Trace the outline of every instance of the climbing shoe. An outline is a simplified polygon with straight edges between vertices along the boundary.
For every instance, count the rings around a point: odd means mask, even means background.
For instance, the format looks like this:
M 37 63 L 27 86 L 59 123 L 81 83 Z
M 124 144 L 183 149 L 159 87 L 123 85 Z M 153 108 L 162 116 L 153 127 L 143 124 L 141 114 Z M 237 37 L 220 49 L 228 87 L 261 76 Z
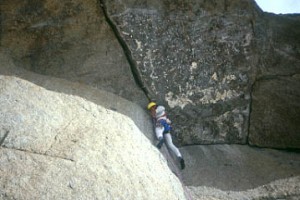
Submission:
M 156 146 L 159 150 L 162 146 L 164 142 L 164 139 L 160 139 L 158 144 Z
M 183 158 L 180 158 L 180 163 L 182 171 L 185 167 L 185 163 Z

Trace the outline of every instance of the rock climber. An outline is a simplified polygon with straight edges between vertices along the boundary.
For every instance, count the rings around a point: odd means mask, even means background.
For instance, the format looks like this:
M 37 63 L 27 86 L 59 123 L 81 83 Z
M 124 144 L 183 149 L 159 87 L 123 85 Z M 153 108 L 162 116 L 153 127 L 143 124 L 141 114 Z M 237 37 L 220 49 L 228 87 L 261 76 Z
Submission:
M 180 152 L 178 148 L 173 144 L 171 134 L 171 122 L 167 117 L 164 106 L 158 105 L 154 102 L 150 102 L 147 107 L 150 111 L 155 125 L 155 133 L 158 140 L 157 148 L 160 149 L 165 141 L 166 142 L 167 146 L 177 157 L 183 170 L 185 167 L 185 163 Z

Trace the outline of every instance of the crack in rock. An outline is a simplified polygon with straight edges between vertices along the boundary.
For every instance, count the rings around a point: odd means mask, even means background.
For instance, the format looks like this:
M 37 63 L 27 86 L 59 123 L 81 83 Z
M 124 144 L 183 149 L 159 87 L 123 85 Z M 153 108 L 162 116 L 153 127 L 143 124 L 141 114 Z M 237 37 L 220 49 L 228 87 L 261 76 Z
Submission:
M 4 135 L 0 141 L 0 147 L 1 147 L 9 133 L 9 131 L 7 130 L 5 130 L 5 134 Z
M 3 146 L 1 147 L 9 150 L 20 151 L 26 153 L 38 155 L 49 157 L 57 159 L 60 159 L 72 162 L 77 162 L 74 159 L 68 158 L 63 157 L 59 156 L 50 155 L 45 153 L 44 154 L 42 153 L 31 151 L 23 149 L 12 148 L 8 148 L 8 147 Z
M 118 41 L 123 50 L 128 62 L 131 69 L 132 74 L 134 79 L 136 83 L 141 89 L 149 100 L 153 100 L 153 93 L 152 95 L 142 78 L 140 72 L 138 68 L 135 60 L 134 60 L 131 52 L 130 49 L 122 37 L 119 30 L 118 30 L 117 26 L 109 16 L 105 3 L 103 0 L 100 0 L 100 6 L 103 12 L 105 18 L 109 26 L 110 26 Z

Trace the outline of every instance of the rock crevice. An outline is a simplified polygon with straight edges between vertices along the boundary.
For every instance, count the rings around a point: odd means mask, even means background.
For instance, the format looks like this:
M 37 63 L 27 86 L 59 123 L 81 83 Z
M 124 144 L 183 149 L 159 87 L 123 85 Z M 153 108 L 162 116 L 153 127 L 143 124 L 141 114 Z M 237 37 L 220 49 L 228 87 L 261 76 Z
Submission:
M 72 162 L 77 162 L 74 160 L 69 158 L 57 156 L 55 155 L 48 154 L 45 152 L 46 153 L 32 151 L 25 149 L 9 148 L 11 147 L 2 146 L 1 148 L 8 150 L 14 151 L 18 151 L 30 154 L 38 155 L 43 156 L 59 159 L 60 159 Z
M 136 83 L 139 87 L 144 93 L 148 99 L 149 100 L 153 100 L 154 98 L 153 94 L 152 96 L 146 84 L 143 80 L 139 69 L 137 65 L 136 61 L 132 56 L 132 50 L 130 50 L 128 45 L 124 40 L 120 33 L 118 28 L 117 27 L 111 19 L 108 13 L 107 9 L 103 0 L 99 0 L 100 2 L 100 7 L 102 8 L 105 18 L 107 22 L 110 26 L 121 46 L 124 51 L 124 55 L 125 54 L 131 70 L 132 74 L 133 77 Z
M 0 139 L 0 147 L 1 147 L 9 133 L 9 131 L 8 130 L 4 130 L 4 134 Z

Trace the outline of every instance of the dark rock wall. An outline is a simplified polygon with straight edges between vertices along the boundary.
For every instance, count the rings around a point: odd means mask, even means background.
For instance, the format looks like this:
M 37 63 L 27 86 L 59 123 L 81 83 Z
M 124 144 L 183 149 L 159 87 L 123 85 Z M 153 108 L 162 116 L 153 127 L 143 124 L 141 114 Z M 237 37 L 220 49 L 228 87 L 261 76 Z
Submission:
M 6 48 L 10 55 L 12 55 L 17 65 L 40 74 L 53 76 L 87 84 L 97 88 L 104 89 L 119 95 L 133 101 L 145 103 L 144 95 L 135 84 L 126 58 L 122 49 L 110 27 L 106 22 L 99 2 L 95 0 L 78 0 L 74 1 L 70 0 L 61 1 L 57 0 L 48 0 L 44 1 L 38 0 L 1 0 L 1 31 L 1 46 Z
M 251 118 L 249 128 L 249 144 L 265 147 L 286 148 L 299 149 L 300 147 L 300 92 L 300 81 L 299 77 L 300 73 L 300 15 L 280 15 L 266 14 L 261 18 L 256 30 L 257 36 L 259 43 L 258 49 L 260 54 L 258 65 L 258 70 L 255 82 L 253 86 L 252 95 Z
M 261 97 L 252 105 L 251 96 L 256 96 L 256 90 L 252 91 L 252 87 L 257 80 L 266 79 L 270 76 L 292 75 L 299 73 L 299 17 L 290 15 L 279 16 L 263 13 L 257 6 L 254 1 L 249 0 L 235 1 L 195 1 L 191 0 L 181 1 L 165 1 L 126 1 L 122 3 L 118 1 L 102 1 L 108 11 L 109 15 L 129 47 L 145 84 L 154 94 L 154 99 L 168 106 L 171 111 L 170 116 L 174 123 L 175 131 L 174 131 L 180 144 L 248 143 L 249 126 L 253 134 L 251 138 L 258 134 L 264 137 L 265 131 L 257 131 L 255 121 L 260 121 L 263 113 L 257 116 L 256 109 L 265 108 L 269 101 L 277 101 L 266 97 Z M 293 124 L 293 132 L 282 128 L 280 134 L 291 140 L 296 140 L 293 144 L 280 145 L 276 143 L 275 138 L 268 146 L 281 148 L 292 147 L 300 147 L 298 132 L 299 126 L 295 120 L 288 118 L 286 114 L 278 116 L 279 119 Z M 283 104 L 282 109 L 288 113 L 292 105 L 297 107 L 293 109 L 299 110 L 299 105 Z M 291 89 L 295 94 L 292 98 L 293 103 L 299 99 L 297 89 Z M 251 144 L 265 146 L 257 136 L 257 140 L 251 140 Z M 272 132 L 271 127 L 269 137 L 277 137 L 278 134 Z M 259 104 L 260 98 L 268 98 Z M 290 97 L 286 96 L 287 103 Z M 250 108 L 253 112 L 252 116 Z
M 87 84 L 112 92 L 142 105 L 147 103 L 145 95 L 133 80 L 138 76 L 150 97 L 165 105 L 169 111 L 169 116 L 173 122 L 175 142 L 182 145 L 197 144 L 232 143 L 247 144 L 249 138 L 252 145 L 282 148 L 300 148 L 299 133 L 298 112 L 294 115 L 287 115 L 293 109 L 299 111 L 299 104 L 295 103 L 299 100 L 299 79 L 295 77 L 300 73 L 300 21 L 298 15 L 275 15 L 264 13 L 260 10 L 253 0 L 143 0 L 139 1 L 129 0 L 123 1 L 109 0 L 43 1 L 37 0 L 17 1 L 1 0 L 1 44 L 15 59 L 16 64 L 32 71 Z M 279 135 L 287 139 L 284 145 L 276 139 Z M 267 128 L 260 125 L 265 118 L 270 124 Z M 283 128 L 275 129 L 272 122 L 279 126 L 284 121 Z M 274 122 L 267 117 L 277 112 Z M 117 34 L 112 31 L 111 24 L 116 28 Z M 281 98 L 273 98 L 273 92 Z M 277 87 L 276 91 L 272 91 L 272 87 Z M 264 138 L 270 138 L 267 144 Z M 107 12 L 107 20 L 103 14 Z M 110 19 L 112 24 L 106 22 Z M 124 42 L 121 46 L 120 41 Z M 136 74 L 132 75 L 133 70 Z
M 300 76 L 286 77 L 278 77 L 257 81 L 254 86 L 253 91 L 252 110 L 250 127 L 249 142 L 254 145 L 266 147 L 285 148 L 299 148 L 300 140 L 300 103 L 299 99 L 300 95 Z
M 266 13 L 260 18 L 256 28 L 257 36 L 259 40 L 259 49 L 260 54 L 259 65 L 259 71 L 257 77 L 260 78 L 268 76 L 281 76 L 279 75 L 290 76 L 295 74 L 299 74 L 300 70 L 300 15 L 280 15 L 268 14 Z
M 257 46 L 254 29 L 256 19 L 261 12 L 252 1 L 168 1 L 146 1 L 142 3 L 134 1 L 122 3 L 118 1 L 106 1 L 105 3 L 112 19 L 117 25 L 120 31 L 130 47 L 144 81 L 154 94 L 156 99 L 169 107 L 171 111 L 170 115 L 174 123 L 176 134 L 181 144 L 226 143 L 246 143 L 248 130 L 250 95 L 250 89 L 255 77 L 258 59 Z

